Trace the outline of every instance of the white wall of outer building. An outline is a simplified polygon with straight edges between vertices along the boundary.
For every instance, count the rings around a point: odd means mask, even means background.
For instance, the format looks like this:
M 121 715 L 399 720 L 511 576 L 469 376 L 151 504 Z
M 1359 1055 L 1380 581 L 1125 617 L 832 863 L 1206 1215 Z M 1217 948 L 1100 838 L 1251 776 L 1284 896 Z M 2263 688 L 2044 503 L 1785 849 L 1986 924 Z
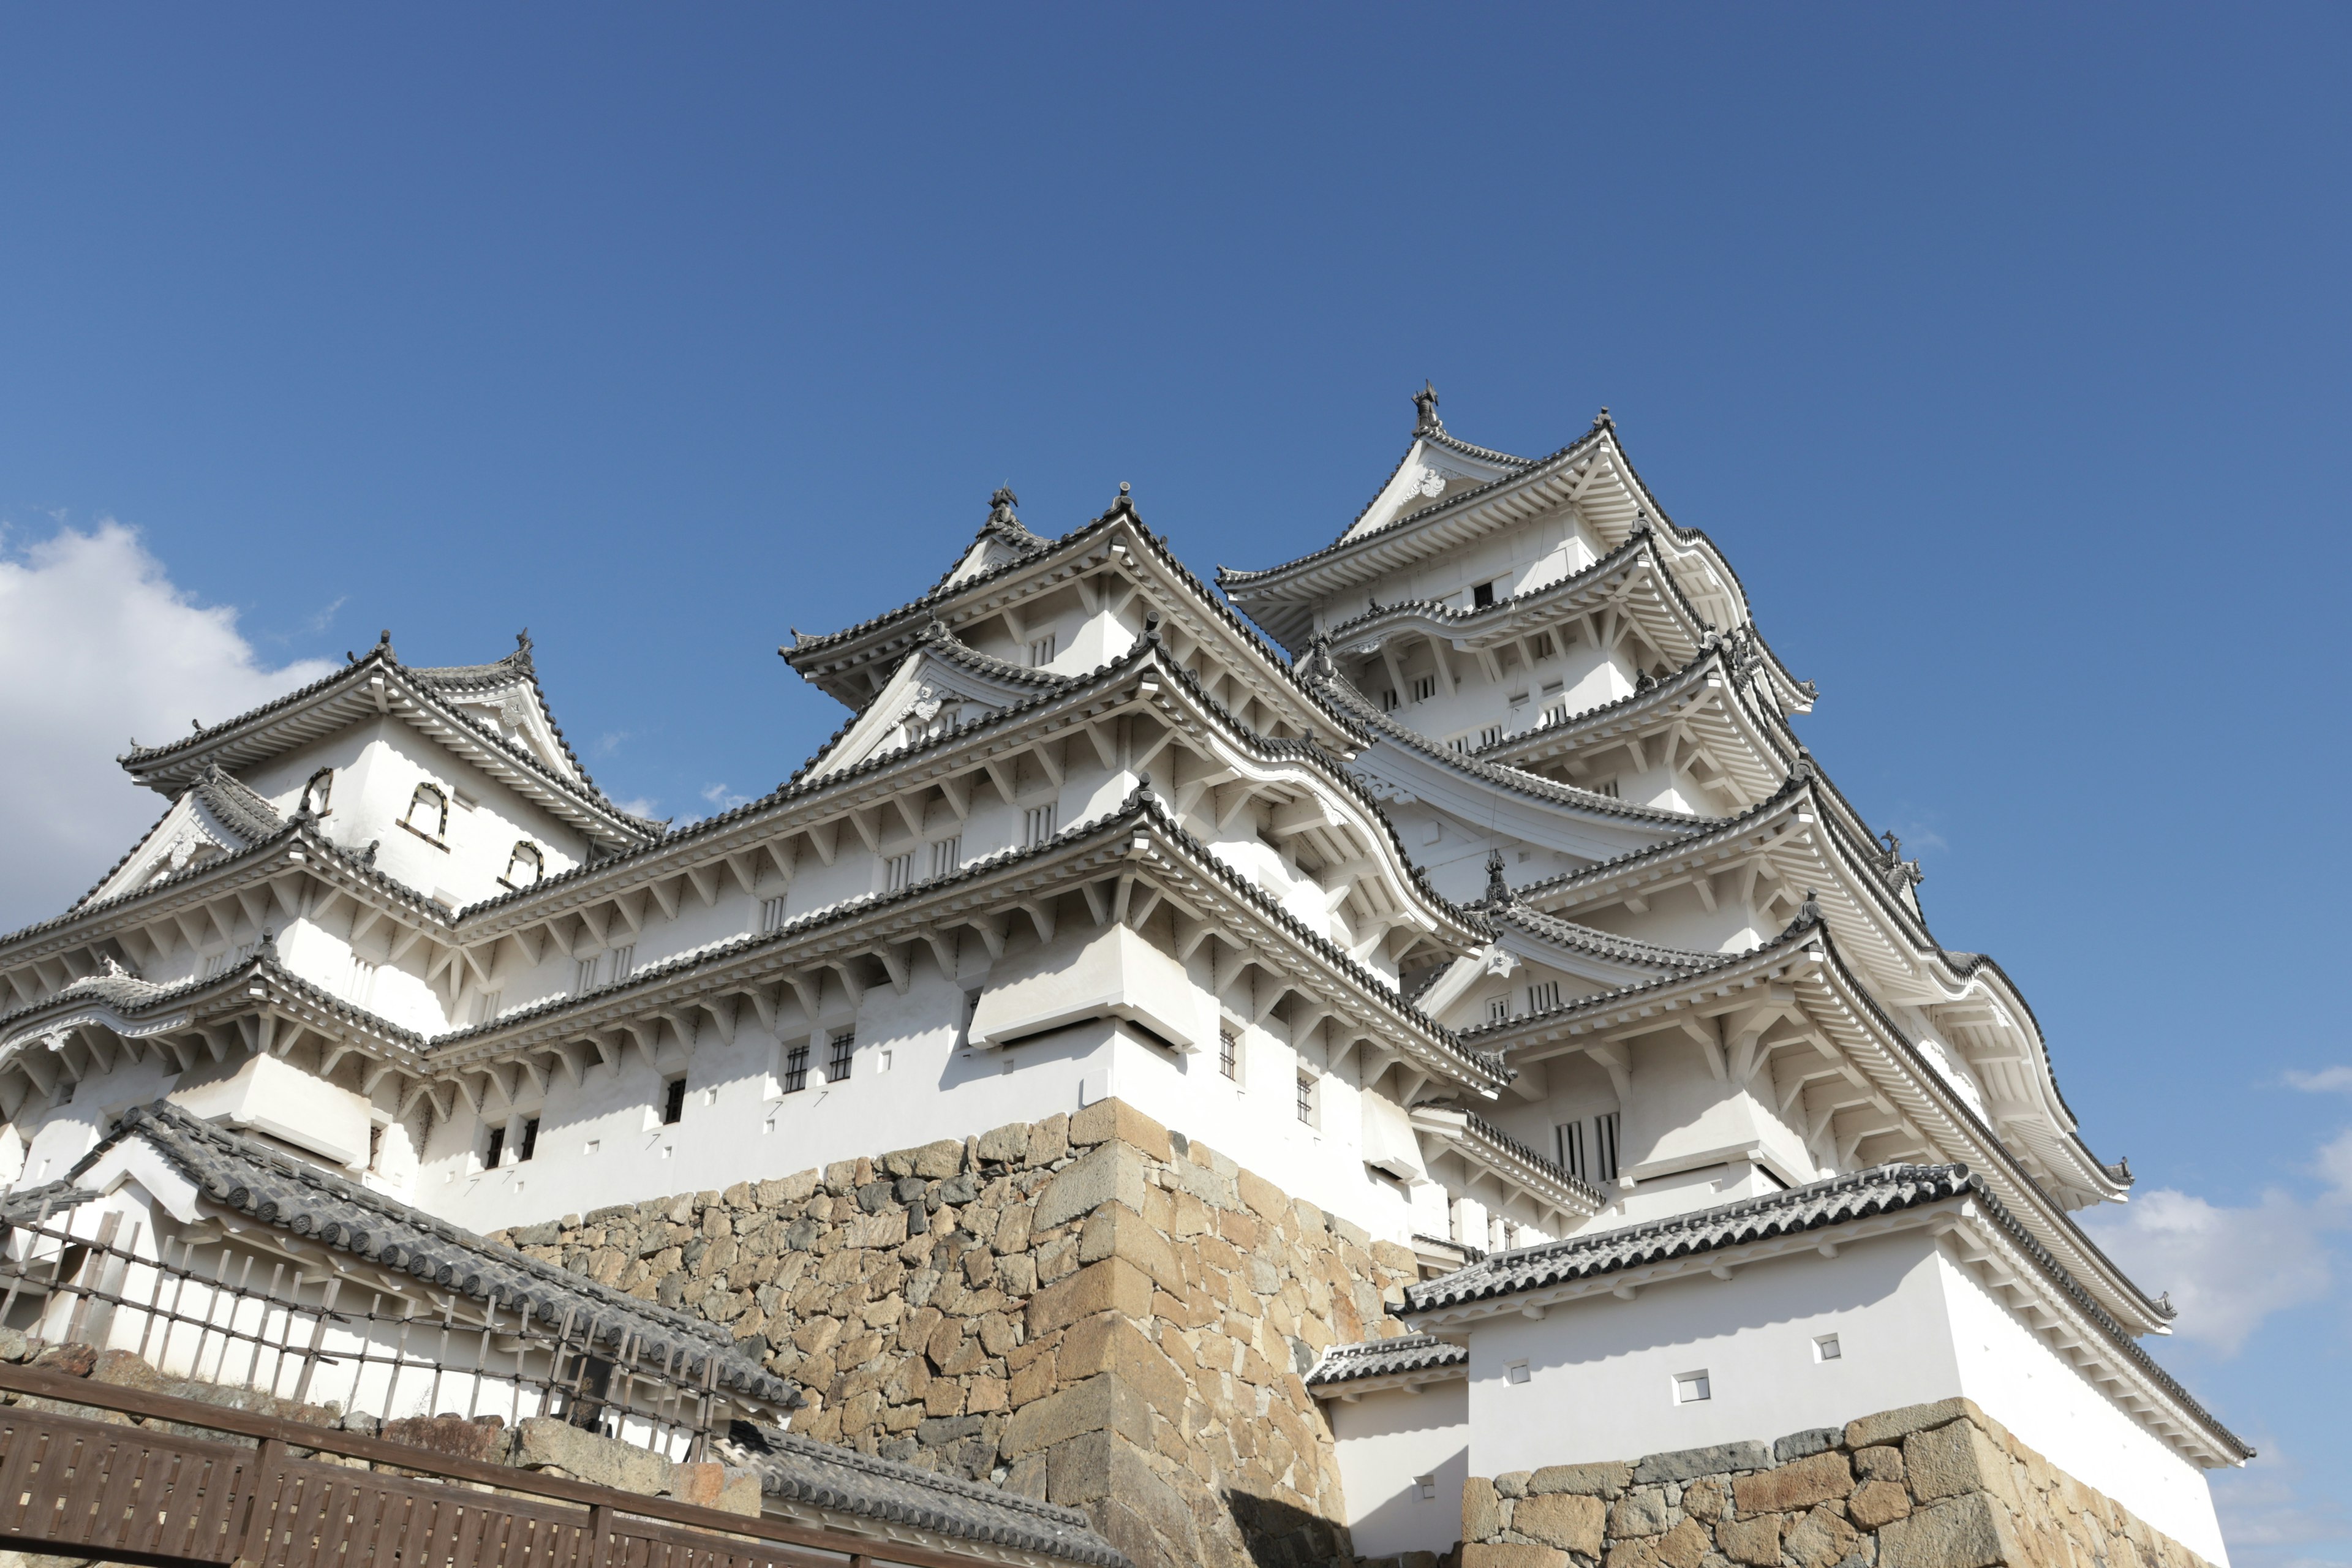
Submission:
M 1783 1435 L 1962 1392 L 1939 1263 L 1932 1240 L 1921 1230 L 1855 1243 L 1829 1258 L 1812 1251 L 1750 1265 L 1727 1282 L 1704 1275 L 1646 1286 L 1632 1302 L 1605 1294 L 1552 1306 L 1539 1321 L 1514 1314 L 1477 1320 L 1470 1337 L 1471 1472 L 1487 1476 L 1550 1465 L 1631 1458 L 1651 1453 Z M 1677 1404 L 1675 1379 L 1703 1369 L 1710 1379 L 1709 1400 Z M 1814 1340 L 1837 1333 L 1843 1354 L 1833 1362 L 1817 1360 Z M 1509 1383 L 1507 1368 L 1526 1361 L 1529 1381 Z
M 1402 1389 L 1385 1389 L 1360 1396 L 1353 1404 L 1335 1397 L 1322 1405 L 1334 1436 L 1352 1546 L 1359 1558 L 1383 1557 L 1419 1550 L 1444 1554 L 1461 1539 L 1461 1491 L 1469 1470 L 1466 1381 L 1459 1378 Z M 1416 1479 L 1433 1478 L 1435 1496 L 1423 1498 Z
M 2104 1493 L 2216 1565 L 2226 1566 L 2228 1557 L 2204 1473 L 2095 1386 L 1948 1255 L 1939 1260 L 1962 1392 L 2058 1468 Z

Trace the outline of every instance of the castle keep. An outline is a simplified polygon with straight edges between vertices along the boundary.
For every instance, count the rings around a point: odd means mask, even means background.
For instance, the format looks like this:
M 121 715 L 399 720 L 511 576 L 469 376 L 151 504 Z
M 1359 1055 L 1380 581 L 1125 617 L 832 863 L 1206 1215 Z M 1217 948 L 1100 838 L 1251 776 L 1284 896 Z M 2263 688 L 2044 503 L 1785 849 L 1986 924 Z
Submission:
M 633 817 L 597 789 L 553 720 L 530 645 L 477 667 L 413 667 L 384 639 L 330 679 L 121 762 L 168 803 L 160 822 L 70 910 L 0 940 L 0 1161 L 12 1177 L 5 1328 L 133 1350 L 173 1375 L 227 1378 L 383 1415 L 555 1415 L 666 1456 L 768 1468 L 767 1506 L 890 1540 L 987 1542 L 1007 1560 L 1287 1564 L 1462 1552 L 1465 1568 L 1969 1567 L 2031 1561 L 2227 1562 L 2202 1473 L 2252 1455 L 2141 1349 L 2171 1316 L 2092 1244 L 2072 1215 L 2128 1196 L 2129 1168 L 2095 1154 L 2060 1095 L 2033 1013 L 2000 965 L 1930 933 L 1916 865 L 1839 791 L 1796 732 L 1817 693 L 1780 662 L 1717 544 L 1667 519 L 1603 417 L 1556 453 L 1528 459 L 1457 439 L 1425 388 L 1405 455 L 1335 542 L 1280 565 L 1195 577 L 1128 497 L 1059 538 L 1031 532 L 1008 489 L 941 576 L 899 607 L 780 651 L 850 717 L 775 791 L 685 828 Z

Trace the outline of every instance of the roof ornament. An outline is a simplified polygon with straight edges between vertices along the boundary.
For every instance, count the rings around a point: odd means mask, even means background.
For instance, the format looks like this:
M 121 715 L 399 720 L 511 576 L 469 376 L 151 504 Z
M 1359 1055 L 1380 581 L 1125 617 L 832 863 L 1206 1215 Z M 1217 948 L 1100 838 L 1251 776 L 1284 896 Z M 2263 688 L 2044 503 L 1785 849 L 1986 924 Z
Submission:
M 393 648 L 392 635 L 389 628 L 383 628 L 380 632 L 379 643 L 377 648 L 387 660 L 393 660 L 394 657 Z
M 1120 481 L 1118 493 L 1110 508 L 1104 515 L 1104 521 L 1123 515 L 1139 523 L 1139 517 L 1133 505 L 1129 482 Z
M 1158 610 L 1150 610 L 1146 613 L 1144 623 L 1144 641 L 1156 645 L 1160 641 L 1160 617 Z
M 1634 689 L 1636 694 L 1647 691 L 1657 684 L 1656 679 L 1647 668 L 1638 669 Z
M 1444 435 L 1444 426 L 1437 413 L 1439 399 L 1433 389 L 1433 385 L 1425 378 L 1423 389 L 1412 397 L 1417 410 L 1416 435 L 1430 434 Z
M 1487 902 L 1499 904 L 1512 901 L 1513 893 L 1505 877 L 1505 860 L 1499 849 L 1490 849 L 1486 864 L 1487 878 L 1486 899 Z
M 1629 542 L 1633 540 L 1646 537 L 1654 533 L 1654 530 L 1652 521 L 1645 510 L 1639 510 L 1637 514 L 1633 527 L 1628 535 Z
M 2178 1317 L 2178 1310 L 2171 1301 L 2168 1289 L 2158 1296 L 2154 1304 L 2161 1316 L 2169 1321 Z
M 1794 924 L 1800 926 L 1817 926 L 1823 923 L 1824 918 L 1822 907 L 1819 903 L 1815 890 L 1809 889 L 1804 900 L 1799 908 Z
M 1592 427 L 1595 431 L 1606 428 L 1613 431 L 1613 422 L 1609 405 L 1602 405 L 1594 419 Z
M 375 866 L 381 843 L 379 839 L 371 841 L 366 847 L 361 857 L 362 865 L 372 869 Z
M 204 728 L 202 721 L 198 719 L 192 719 L 192 731 L 195 732 L 201 732 Z
M 120 979 L 138 979 L 142 977 L 134 971 L 130 969 L 110 954 L 101 954 L 100 961 L 103 973 L 107 977 Z
M 278 957 L 274 930 L 266 929 L 261 932 L 257 947 L 257 954 L 274 961 Z
M 991 510 L 988 521 L 991 524 L 1006 525 L 1020 525 L 1014 510 L 1019 503 L 1017 497 L 1008 483 L 996 488 L 990 499 Z

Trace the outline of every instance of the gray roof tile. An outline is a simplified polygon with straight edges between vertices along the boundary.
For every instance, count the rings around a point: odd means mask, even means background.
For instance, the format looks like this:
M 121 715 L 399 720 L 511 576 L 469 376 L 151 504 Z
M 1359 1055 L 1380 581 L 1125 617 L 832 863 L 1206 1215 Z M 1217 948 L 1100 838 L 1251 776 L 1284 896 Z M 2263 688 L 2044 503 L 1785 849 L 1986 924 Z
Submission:
M 1468 1348 L 1423 1334 L 1412 1334 L 1386 1340 L 1332 1346 L 1305 1380 L 1309 1388 L 1327 1388 L 1359 1380 L 1418 1372 L 1467 1368 Z
M 1105 1568 L 1128 1568 L 1128 1559 L 1095 1532 L 1087 1515 L 987 1485 L 867 1455 L 784 1431 L 737 1422 L 730 1441 L 760 1473 L 765 1496 Z

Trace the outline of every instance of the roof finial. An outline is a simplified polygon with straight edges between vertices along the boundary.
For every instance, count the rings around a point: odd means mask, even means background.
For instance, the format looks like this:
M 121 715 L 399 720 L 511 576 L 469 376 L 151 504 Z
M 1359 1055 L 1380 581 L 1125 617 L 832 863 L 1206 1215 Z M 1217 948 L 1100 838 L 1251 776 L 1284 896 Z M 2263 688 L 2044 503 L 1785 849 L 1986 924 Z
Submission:
M 1444 434 L 1444 427 L 1437 413 L 1439 399 L 1433 389 L 1433 384 L 1425 378 L 1423 389 L 1413 396 L 1412 400 L 1417 409 L 1416 435 L 1430 433 Z
M 1118 493 L 1111 506 L 1105 515 L 1106 519 L 1123 515 L 1139 521 L 1132 502 L 1130 484 L 1126 481 L 1120 481 L 1118 489 Z
M 1505 860 L 1499 849 L 1490 849 L 1486 864 L 1487 875 L 1486 899 L 1488 902 L 1500 903 L 1510 901 L 1511 890 L 1504 875 Z
M 1601 405 L 1592 426 L 1595 430 L 1605 428 L 1613 430 L 1613 422 L 1609 405 Z
M 201 720 L 192 718 L 192 731 L 201 732 L 204 727 Z
M 992 494 L 989 522 L 999 524 L 1018 524 L 1014 510 L 1019 504 L 1017 497 L 1008 482 L 995 489 Z
M 1798 924 L 1810 926 L 1822 924 L 1824 917 L 1815 891 L 1810 889 L 1799 909 L 1796 919 Z

